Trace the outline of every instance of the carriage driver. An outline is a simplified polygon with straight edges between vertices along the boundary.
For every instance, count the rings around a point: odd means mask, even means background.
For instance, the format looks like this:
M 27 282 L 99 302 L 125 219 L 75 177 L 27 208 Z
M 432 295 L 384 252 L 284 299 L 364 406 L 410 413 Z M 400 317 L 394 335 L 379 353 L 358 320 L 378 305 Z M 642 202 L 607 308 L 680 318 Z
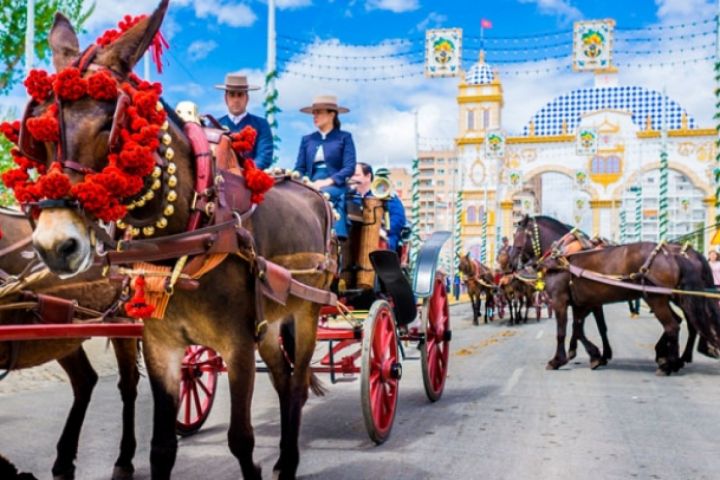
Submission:
M 387 199 L 385 204 L 388 212 L 390 226 L 386 226 L 388 246 L 389 250 L 396 251 L 400 242 L 401 233 L 407 222 L 403 204 L 396 194 L 392 193 Z M 351 180 L 354 189 L 361 198 L 372 196 L 371 188 L 374 177 L 373 169 L 368 163 L 358 162 Z
M 224 98 L 229 113 L 217 120 L 232 133 L 238 132 L 248 125 L 254 128 L 257 133 L 257 139 L 250 156 L 258 168 L 263 169 L 269 168 L 273 160 L 273 142 L 271 130 L 268 123 L 264 118 L 250 114 L 246 109 L 249 99 L 249 91 L 258 90 L 259 86 L 249 85 L 246 76 L 235 73 L 226 74 L 224 85 L 215 85 L 215 87 L 226 92 Z

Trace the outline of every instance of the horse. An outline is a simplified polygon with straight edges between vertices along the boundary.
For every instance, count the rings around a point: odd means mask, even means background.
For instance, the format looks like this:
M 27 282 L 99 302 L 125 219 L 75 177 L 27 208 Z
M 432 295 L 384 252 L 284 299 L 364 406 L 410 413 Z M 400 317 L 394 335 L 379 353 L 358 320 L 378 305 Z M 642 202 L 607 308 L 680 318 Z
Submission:
M 488 323 L 488 316 L 493 321 L 494 297 L 493 299 L 496 288 L 493 282 L 493 275 L 490 269 L 478 261 L 471 258 L 469 253 L 460 257 L 459 270 L 463 276 L 471 302 L 473 310 L 473 325 L 479 325 L 478 319 L 481 315 L 482 294 L 485 298 L 484 323 Z
M 555 356 L 548 363 L 548 369 L 556 369 L 568 362 L 564 347 L 565 330 L 567 319 L 567 307 L 572 305 L 578 337 L 591 357 L 591 367 L 596 368 L 602 361 L 598 349 L 584 337 L 582 320 L 589 313 L 591 308 L 607 303 L 637 298 L 644 295 L 653 312 L 663 326 L 664 332 L 656 346 L 656 360 L 658 364 L 658 374 L 668 375 L 679 370 L 685 364 L 678 354 L 679 317 L 670 308 L 670 297 L 657 292 L 641 292 L 618 285 L 600 282 L 569 272 L 573 268 L 619 278 L 634 284 L 648 284 L 670 290 L 699 290 L 703 288 L 703 281 L 700 273 L 693 269 L 693 264 L 681 256 L 663 250 L 663 245 L 646 242 L 607 247 L 598 250 L 582 251 L 566 256 L 547 256 L 541 261 L 546 271 L 546 287 L 551 296 L 558 326 L 558 344 Z M 716 332 L 720 332 L 720 310 L 716 304 L 706 299 L 694 299 L 682 295 L 673 297 L 690 323 L 715 346 L 718 340 Z M 515 238 L 516 254 L 529 257 L 536 248 L 528 246 L 527 237 L 536 245 L 539 239 L 533 237 L 525 220 L 525 225 L 519 228 Z M 533 220 L 532 232 L 540 232 L 552 222 L 536 216 Z M 538 233 L 541 244 L 543 236 Z
M 84 339 L 66 339 L 13 342 L 0 340 L 0 365 L 9 370 L 31 368 L 53 360 L 57 361 L 68 376 L 74 393 L 73 403 L 57 446 L 57 455 L 52 468 L 53 477 L 57 480 L 68 480 L 74 478 L 75 465 L 80 433 L 92 392 L 98 378 L 82 346 Z M 118 366 L 119 377 L 118 386 L 123 404 L 122 419 L 122 436 L 119 455 L 116 461 L 112 476 L 114 480 L 132 479 L 134 469 L 132 462 L 136 447 L 134 427 L 135 403 L 139 378 L 138 359 L 138 341 L 133 339 L 111 339 Z M 56 275 L 48 275 L 31 284 L 23 285 L 23 290 L 31 290 L 35 294 L 50 295 L 77 301 L 79 305 L 98 311 L 104 311 L 112 305 L 121 292 L 119 286 L 101 278 L 99 269 L 93 269 L 75 280 L 60 280 Z M 28 266 L 25 249 L 31 245 L 23 240 L 29 239 L 33 231 L 23 213 L 2 209 L 0 213 L 0 230 L 4 233 L 0 243 L 0 251 L 6 252 L 0 258 L 0 270 L 6 274 L 19 276 Z M 2 310 L 0 314 L 0 325 L 28 324 L 38 322 L 34 312 L 26 310 Z M 0 298 L 3 304 L 22 300 L 21 295 L 11 293 Z M 35 255 L 29 250 L 31 258 Z
M 320 394 L 319 382 L 309 367 L 315 347 L 318 315 L 323 301 L 301 299 L 296 289 L 284 298 L 278 293 L 273 301 L 261 293 L 267 284 L 271 262 L 283 269 L 302 290 L 328 293 L 337 266 L 337 243 L 330 237 L 333 221 L 326 199 L 312 187 L 284 176 L 251 208 L 220 217 L 225 205 L 241 191 L 228 188 L 243 184 L 241 178 L 219 168 L 210 189 L 198 193 L 194 188 L 198 171 L 189 138 L 180 119 L 169 112 L 158 153 L 161 159 L 171 157 L 171 163 L 162 163 L 157 194 L 139 204 L 126 219 L 158 227 L 145 235 L 158 245 L 183 236 L 196 213 L 216 227 L 198 230 L 206 240 L 199 247 L 215 246 L 227 255 L 217 266 L 201 275 L 194 290 L 175 289 L 162 320 L 149 318 L 145 322 L 143 341 L 144 356 L 154 401 L 154 412 L 150 459 L 152 479 L 170 479 L 178 448 L 175 426 L 183 352 L 187 345 L 202 344 L 219 351 L 228 370 L 231 407 L 228 445 L 246 479 L 262 479 L 261 468 L 253 461 L 254 436 L 250 413 L 255 375 L 255 348 L 266 363 L 279 398 L 281 423 L 280 455 L 272 470 L 280 479 L 295 478 L 300 458 L 298 442 L 302 409 L 308 397 L 309 388 Z M 99 224 L 67 201 L 41 203 L 32 243 L 49 269 L 65 276 L 77 275 L 91 263 Z M 113 117 L 117 102 L 102 101 L 86 96 L 79 100 L 63 102 L 61 116 L 65 158 L 73 160 L 61 163 L 75 186 L 86 180 L 87 172 L 97 172 L 108 166 L 109 142 L 117 118 Z M 108 45 L 99 47 L 86 69 L 108 71 L 119 84 L 132 81 L 131 72 L 157 34 L 168 7 L 168 0 L 162 0 L 152 15 L 145 17 Z M 58 14 L 48 38 L 57 71 L 82 61 L 77 35 L 66 18 Z M 173 256 L 164 260 L 178 269 L 185 251 L 173 252 L 157 247 L 156 254 Z M 282 325 L 289 325 L 295 334 L 281 341 Z M 192 199 L 204 199 L 212 204 L 202 208 Z M 46 104 L 31 112 L 36 115 L 46 111 Z M 154 184 L 150 175 L 142 178 L 146 185 Z M 133 241 L 122 243 L 131 254 Z M 169 210 L 165 203 L 170 195 L 174 202 Z M 62 160 L 53 154 L 49 160 Z M 243 250 L 229 251 L 237 245 Z

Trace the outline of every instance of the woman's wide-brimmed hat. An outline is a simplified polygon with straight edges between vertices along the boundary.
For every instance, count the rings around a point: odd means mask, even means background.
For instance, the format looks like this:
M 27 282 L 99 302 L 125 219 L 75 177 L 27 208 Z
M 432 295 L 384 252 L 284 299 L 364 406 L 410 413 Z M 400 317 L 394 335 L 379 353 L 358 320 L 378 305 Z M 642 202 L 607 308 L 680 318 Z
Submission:
M 339 106 L 337 97 L 332 95 L 321 95 L 314 98 L 311 106 L 305 107 L 300 109 L 301 112 L 311 114 L 315 110 L 330 110 L 335 111 L 338 113 L 347 113 L 351 110 L 345 107 Z
M 215 85 L 215 88 L 222 90 L 229 91 L 249 91 L 258 90 L 262 87 L 258 86 L 248 84 L 247 76 L 236 73 L 228 73 L 225 78 L 225 84 L 219 85 Z

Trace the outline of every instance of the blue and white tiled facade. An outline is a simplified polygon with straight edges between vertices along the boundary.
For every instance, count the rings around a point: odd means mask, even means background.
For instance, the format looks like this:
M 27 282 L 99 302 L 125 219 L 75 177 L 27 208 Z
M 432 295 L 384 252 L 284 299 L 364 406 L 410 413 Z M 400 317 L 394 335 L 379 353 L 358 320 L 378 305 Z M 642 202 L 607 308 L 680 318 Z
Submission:
M 661 129 L 663 118 L 663 103 L 665 99 L 665 117 L 668 123 L 668 129 L 680 129 L 683 114 L 688 114 L 678 103 L 656 91 L 651 90 L 638 86 L 615 86 L 613 87 L 587 88 L 575 90 L 558 97 L 534 114 L 531 119 L 534 126 L 534 135 L 557 135 L 563 133 L 563 122 L 566 122 L 567 133 L 574 133 L 583 115 L 600 110 L 612 110 L 628 112 L 632 114 L 633 122 L 641 129 L 646 129 L 648 115 L 651 119 L 651 129 Z M 695 129 L 695 120 L 688 115 L 688 128 Z M 523 135 L 528 135 L 530 128 L 526 125 L 523 131 Z

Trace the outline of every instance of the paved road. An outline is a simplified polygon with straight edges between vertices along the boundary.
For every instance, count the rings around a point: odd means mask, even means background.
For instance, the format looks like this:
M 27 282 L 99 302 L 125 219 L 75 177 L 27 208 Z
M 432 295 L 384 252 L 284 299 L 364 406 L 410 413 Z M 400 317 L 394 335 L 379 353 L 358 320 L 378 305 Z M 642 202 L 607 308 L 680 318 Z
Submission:
M 700 357 L 679 375 L 666 378 L 656 377 L 653 346 L 660 333 L 660 325 L 646 314 L 631 321 L 623 304 L 609 308 L 607 315 L 616 358 L 604 369 L 589 371 L 586 354 L 557 372 L 544 371 L 545 364 L 554 350 L 554 322 L 548 320 L 512 328 L 503 323 L 471 327 L 468 306 L 453 306 L 454 336 L 451 370 L 444 397 L 434 405 L 425 400 L 418 362 L 405 362 L 398 416 L 389 442 L 377 448 L 365 436 L 357 381 L 332 385 L 328 397 L 310 399 L 303 416 L 301 478 L 311 479 L 431 479 L 442 478 L 495 479 L 720 479 L 720 382 L 720 364 Z M 0 395 L 0 451 L 24 470 L 48 479 L 55 445 L 70 398 L 70 388 L 63 383 L 31 384 Z M 182 440 L 174 479 L 238 479 L 240 470 L 225 445 L 229 404 L 224 383 L 206 427 L 192 438 Z M 112 376 L 102 377 L 88 414 L 78 461 L 78 479 L 108 479 L 117 448 L 120 405 Z M 266 479 L 278 454 L 279 418 L 276 399 L 265 375 L 259 377 L 253 407 L 257 439 L 256 460 L 262 463 Z M 137 479 L 149 478 L 148 458 L 151 401 L 146 380 L 142 382 L 139 400 Z

